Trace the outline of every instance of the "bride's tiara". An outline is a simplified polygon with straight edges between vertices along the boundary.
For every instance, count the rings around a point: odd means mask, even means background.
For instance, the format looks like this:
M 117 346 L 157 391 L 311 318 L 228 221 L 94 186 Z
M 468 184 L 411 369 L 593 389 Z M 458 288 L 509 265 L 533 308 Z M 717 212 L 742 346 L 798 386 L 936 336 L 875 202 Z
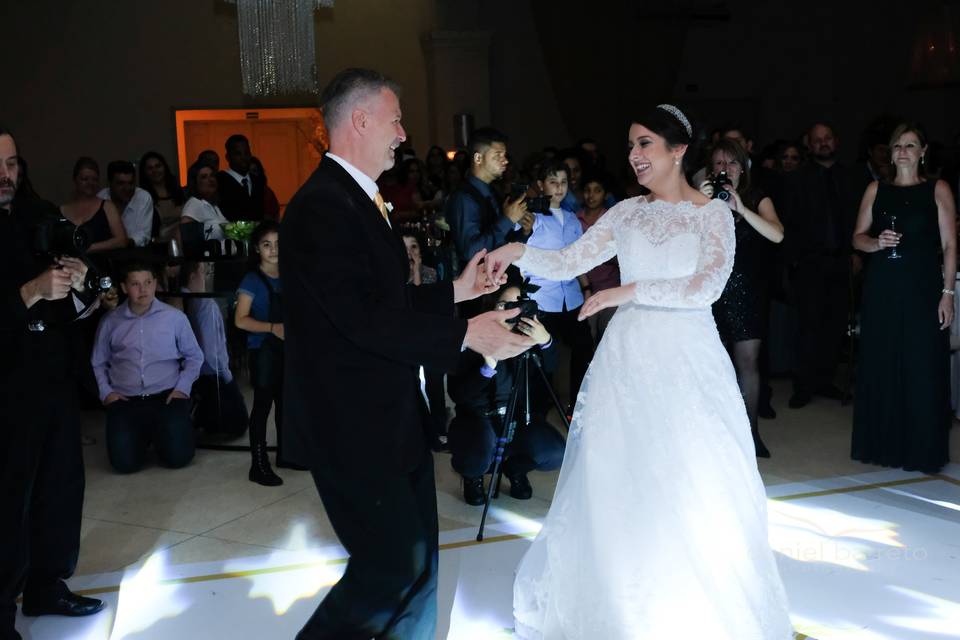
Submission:
M 681 123 L 689 137 L 692 137 L 692 127 L 686 116 L 676 106 L 669 104 L 661 104 L 656 107 L 668 112 L 673 116 Z

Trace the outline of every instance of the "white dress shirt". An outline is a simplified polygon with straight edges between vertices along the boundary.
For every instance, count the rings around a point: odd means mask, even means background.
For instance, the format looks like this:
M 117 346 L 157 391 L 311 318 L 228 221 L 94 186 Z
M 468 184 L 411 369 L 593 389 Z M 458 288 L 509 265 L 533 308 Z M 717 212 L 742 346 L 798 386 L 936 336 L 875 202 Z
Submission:
M 132 198 L 121 213 L 122 223 L 129 238 L 139 247 L 146 246 L 150 242 L 152 235 L 154 208 L 153 200 L 149 193 L 140 187 L 136 187 Z M 112 200 L 109 188 L 104 188 L 96 195 L 101 199 Z
M 243 186 L 243 180 L 247 181 L 246 186 L 247 192 L 248 190 L 248 195 L 252 195 L 252 181 L 249 175 L 242 175 L 235 171 L 231 168 L 227 168 L 225 172 L 236 180 L 239 185 Z
M 183 205 L 182 216 L 189 218 L 203 224 L 204 228 L 204 238 L 208 239 L 221 240 L 225 239 L 224 229 L 221 225 L 229 222 L 217 206 L 205 200 L 192 197 Z

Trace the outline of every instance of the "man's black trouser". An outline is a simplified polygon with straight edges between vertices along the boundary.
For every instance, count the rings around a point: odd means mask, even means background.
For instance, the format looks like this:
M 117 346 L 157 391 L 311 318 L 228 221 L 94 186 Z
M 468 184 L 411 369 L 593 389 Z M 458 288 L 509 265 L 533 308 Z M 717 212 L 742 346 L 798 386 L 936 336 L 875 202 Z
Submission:
M 59 581 L 73 575 L 78 559 L 85 478 L 80 437 L 80 421 L 75 380 L 70 380 L 28 388 L 11 388 L 9 382 L 0 386 L 0 422 L 3 426 L 0 449 L 0 510 L 3 524 L 0 528 L 0 635 L 12 629 L 16 610 L 15 601 L 20 592 L 41 594 L 57 587 Z

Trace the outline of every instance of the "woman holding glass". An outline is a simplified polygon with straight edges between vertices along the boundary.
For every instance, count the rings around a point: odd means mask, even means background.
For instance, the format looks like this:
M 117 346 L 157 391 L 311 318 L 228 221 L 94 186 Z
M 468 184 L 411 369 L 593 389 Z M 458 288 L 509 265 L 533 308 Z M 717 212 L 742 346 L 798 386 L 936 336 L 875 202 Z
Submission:
M 945 182 L 924 180 L 922 169 L 927 148 L 925 134 L 916 125 L 902 124 L 894 132 L 889 143 L 896 176 L 891 184 L 871 183 L 865 191 L 853 236 L 853 247 L 870 255 L 863 287 L 860 342 L 851 457 L 862 462 L 932 473 L 938 472 L 948 459 L 948 431 L 950 424 L 949 357 L 949 328 L 954 316 L 954 287 L 957 261 L 954 196 Z

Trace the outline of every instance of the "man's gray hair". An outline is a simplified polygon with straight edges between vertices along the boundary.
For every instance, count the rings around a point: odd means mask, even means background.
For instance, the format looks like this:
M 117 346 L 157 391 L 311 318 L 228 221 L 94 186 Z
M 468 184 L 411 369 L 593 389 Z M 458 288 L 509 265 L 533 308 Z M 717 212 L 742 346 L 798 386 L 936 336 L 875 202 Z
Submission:
M 328 130 L 332 130 L 342 125 L 357 104 L 386 88 L 400 96 L 400 87 L 396 83 L 377 71 L 361 68 L 349 68 L 338 73 L 328 84 L 324 89 L 319 100 L 325 124 Z

